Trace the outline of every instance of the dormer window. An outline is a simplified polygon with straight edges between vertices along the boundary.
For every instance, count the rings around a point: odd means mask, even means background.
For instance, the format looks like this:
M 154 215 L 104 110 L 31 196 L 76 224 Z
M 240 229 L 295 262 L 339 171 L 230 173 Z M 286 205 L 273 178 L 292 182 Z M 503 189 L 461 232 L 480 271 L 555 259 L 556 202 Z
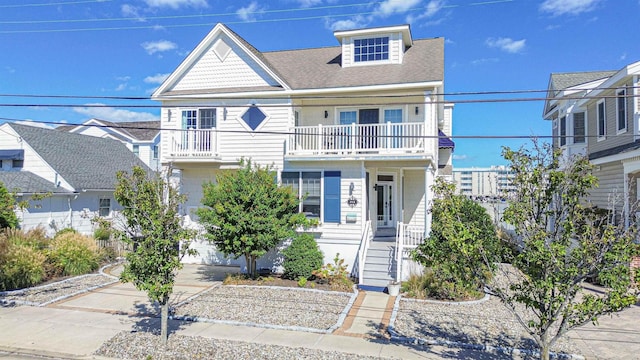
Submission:
M 389 37 L 375 37 L 377 38 L 357 39 L 354 40 L 354 61 L 357 62 L 389 60 Z

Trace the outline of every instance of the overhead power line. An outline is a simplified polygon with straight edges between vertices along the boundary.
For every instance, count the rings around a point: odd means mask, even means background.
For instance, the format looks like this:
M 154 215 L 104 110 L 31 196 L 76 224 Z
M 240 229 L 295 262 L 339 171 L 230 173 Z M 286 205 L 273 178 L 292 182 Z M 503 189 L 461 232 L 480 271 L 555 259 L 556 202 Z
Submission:
M 36 3 L 26 3 L 14 4 L 4 4 L 0 5 L 0 8 L 13 8 L 34 7 L 58 6 L 65 5 L 76 5 L 90 3 L 96 3 L 109 2 L 113 0 L 79 0 L 77 1 L 66 1 L 58 2 Z
M 587 134 L 578 136 L 568 135 L 561 136 L 559 135 L 519 135 L 447 135 L 443 136 L 435 135 L 405 135 L 401 134 L 397 135 L 380 135 L 375 136 L 379 138 L 400 138 L 431 139 L 449 138 L 452 139 L 530 139 L 534 138 L 541 139 L 554 139 L 579 137 L 590 138 L 596 138 L 601 137 L 598 135 L 589 135 Z M 107 125 L 74 123 L 68 123 L 52 121 L 37 121 L 37 123 L 62 126 L 77 126 L 131 130 L 150 130 L 180 132 L 187 132 L 195 129 L 179 129 L 131 125 L 133 122 L 128 122 L 124 125 Z M 212 132 L 223 133 L 257 134 L 270 135 L 301 135 L 293 131 L 278 131 L 258 130 L 254 131 L 244 130 L 223 130 L 214 128 L 209 130 Z M 34 122 L 29 120 L 23 119 L 10 118 L 0 117 L 0 119 L 9 122 Z M 635 137 L 635 134 L 623 134 L 608 135 L 607 137 Z M 346 134 L 335 134 L 333 135 L 356 138 L 363 136 L 359 134 Z M 329 137 L 332 134 L 324 134 Z M 322 137 L 322 134 L 317 135 Z

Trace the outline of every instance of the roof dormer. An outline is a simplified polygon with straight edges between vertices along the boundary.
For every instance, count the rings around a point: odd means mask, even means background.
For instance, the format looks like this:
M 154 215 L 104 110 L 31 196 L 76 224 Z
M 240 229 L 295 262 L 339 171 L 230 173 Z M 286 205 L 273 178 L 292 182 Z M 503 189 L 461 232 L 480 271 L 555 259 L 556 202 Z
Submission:
M 399 26 L 372 28 L 354 30 L 338 31 L 334 32 L 334 36 L 340 41 L 342 48 L 342 67 L 363 66 L 386 64 L 402 64 L 404 51 L 412 45 L 412 40 L 409 25 L 401 25 Z

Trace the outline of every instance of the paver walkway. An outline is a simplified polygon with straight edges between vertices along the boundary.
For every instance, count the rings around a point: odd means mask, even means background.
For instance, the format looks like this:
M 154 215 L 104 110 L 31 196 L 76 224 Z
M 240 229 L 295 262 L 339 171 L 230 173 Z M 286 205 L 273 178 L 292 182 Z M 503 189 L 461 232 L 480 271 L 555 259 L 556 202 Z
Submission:
M 134 289 L 133 285 L 117 283 L 43 308 L 26 306 L 0 307 L 0 358 L 29 358 L 31 354 L 62 358 L 93 358 L 92 354 L 103 343 L 119 332 L 143 325 L 154 328 L 159 327 L 159 319 L 147 316 L 157 313 L 144 294 Z M 172 321 L 170 326 L 176 330 L 176 334 L 277 345 L 300 346 L 316 349 L 340 351 L 356 354 L 405 359 L 440 359 L 444 358 L 497 359 L 495 355 L 484 352 L 435 346 L 423 347 L 391 343 L 381 335 L 388 324 L 393 299 L 385 294 L 373 292 L 361 292 L 343 326 L 332 334 L 321 334 L 218 324 Z M 640 306 L 635 306 L 618 316 L 602 318 L 598 327 L 586 326 L 572 333 L 589 359 L 640 359 Z M 187 265 L 178 276 L 175 299 L 185 299 L 211 286 L 213 281 L 220 281 L 222 275 L 227 272 L 216 267 Z

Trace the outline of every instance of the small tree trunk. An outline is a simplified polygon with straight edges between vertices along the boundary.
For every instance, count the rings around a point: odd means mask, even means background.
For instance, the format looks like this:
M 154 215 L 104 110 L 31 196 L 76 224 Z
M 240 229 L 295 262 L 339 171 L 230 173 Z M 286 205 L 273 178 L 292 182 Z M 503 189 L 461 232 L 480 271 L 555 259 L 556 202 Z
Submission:
M 169 305 L 168 296 L 166 296 L 162 299 L 161 306 L 161 342 L 164 348 L 166 346 L 168 338 L 168 319 Z
M 256 274 L 255 263 L 253 256 L 246 252 L 245 257 L 246 264 L 247 270 L 247 275 L 252 278 L 254 279 L 256 278 Z
M 546 344 L 541 347 L 540 348 L 540 359 L 543 360 L 549 360 L 550 358 L 550 346 L 547 344 Z

